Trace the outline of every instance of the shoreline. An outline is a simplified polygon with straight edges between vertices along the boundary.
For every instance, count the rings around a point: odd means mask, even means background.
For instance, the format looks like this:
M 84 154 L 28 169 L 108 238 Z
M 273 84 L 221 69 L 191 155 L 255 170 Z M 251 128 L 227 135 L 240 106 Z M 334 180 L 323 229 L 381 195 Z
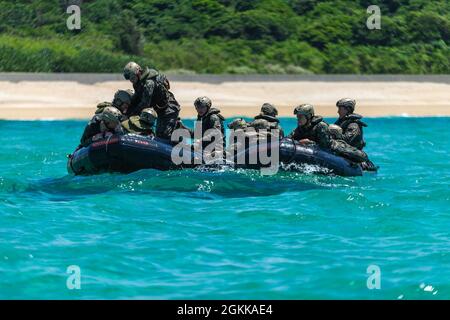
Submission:
M 325 82 L 416 82 L 421 83 L 425 82 L 434 83 L 443 83 L 450 84 L 450 75 L 401 75 L 403 74 L 391 75 L 387 74 L 373 75 L 339 74 L 316 74 L 294 75 L 260 74 L 241 75 L 233 74 L 168 74 L 170 81 L 177 82 L 196 82 L 214 84 L 218 84 L 226 82 Z M 43 82 L 68 81 L 83 84 L 92 84 L 104 82 L 124 81 L 122 74 L 100 73 L 37 73 L 15 72 L 0 72 L 0 82 L 20 82 L 24 81 Z
M 6 121 L 23 122 L 52 122 L 75 121 L 80 121 L 82 122 L 89 121 L 89 119 L 81 118 L 60 118 L 55 117 L 51 118 L 22 118 L 24 119 L 18 118 L 8 119 L 4 118 L 0 118 L 0 123 L 3 121 L 8 122 Z M 444 118 L 450 118 L 450 115 L 434 115 L 430 116 L 412 115 L 399 115 L 397 116 L 364 116 L 364 119 L 395 119 L 399 118 L 412 119 L 430 119 L 437 118 L 435 119 Z M 231 117 L 226 117 L 225 121 L 240 117 L 245 118 L 251 119 L 254 117 L 246 116 L 235 116 Z M 182 121 L 191 120 L 193 121 L 197 118 L 193 117 L 182 117 Z M 337 116 L 325 116 L 323 117 L 325 120 L 330 119 L 337 119 Z M 291 119 L 295 121 L 294 117 L 277 117 L 280 119 Z
M 211 82 L 191 81 L 171 81 L 172 91 L 181 105 L 180 117 L 187 119 L 196 117 L 193 101 L 200 96 L 207 95 L 213 100 L 213 104 L 220 109 L 224 117 L 253 117 L 258 114 L 262 103 L 271 102 L 277 107 L 280 117 L 293 117 L 293 108 L 302 103 L 310 103 L 315 106 L 316 114 L 326 117 L 337 117 L 336 101 L 344 97 L 351 97 L 357 100 L 356 112 L 366 117 L 415 117 L 450 116 L 450 83 L 440 82 L 372 81 L 314 81 L 307 80 L 297 81 L 244 81 Z M 88 83 L 82 83 L 75 81 L 50 81 L 30 80 L 14 82 L 10 81 L 2 81 L 0 73 L 0 120 L 33 120 L 50 119 L 54 120 L 75 119 L 90 119 L 98 103 L 105 101 L 111 101 L 117 89 L 131 89 L 131 84 L 125 80 Z M 27 74 L 22 75 L 25 79 Z

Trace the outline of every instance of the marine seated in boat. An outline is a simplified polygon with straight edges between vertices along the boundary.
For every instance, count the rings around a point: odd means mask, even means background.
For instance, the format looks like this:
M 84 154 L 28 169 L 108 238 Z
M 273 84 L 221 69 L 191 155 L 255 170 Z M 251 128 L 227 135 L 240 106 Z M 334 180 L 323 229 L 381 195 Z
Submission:
M 335 154 L 343 157 L 356 163 L 360 163 L 364 162 L 369 161 L 367 154 L 365 152 L 354 147 L 349 144 L 344 140 L 342 128 L 333 124 L 329 126 L 329 131 L 332 138 L 332 142 L 330 148 L 331 151 Z
M 112 102 L 103 102 L 98 104 L 95 113 L 95 115 L 101 114 L 107 106 L 108 107 L 114 107 L 118 109 L 119 109 L 122 114 L 120 118 L 121 121 L 125 121 L 127 118 L 125 115 L 131 103 L 131 99 L 133 95 L 133 91 L 131 90 L 118 90 L 115 94 Z
M 237 154 L 250 148 L 255 147 L 259 149 L 269 146 L 276 141 L 279 141 L 280 135 L 280 129 L 267 129 L 266 119 L 258 119 L 249 123 L 242 118 L 238 118 L 229 123 L 228 127 L 231 131 L 227 148 L 226 147 L 227 160 L 232 161 Z
M 115 134 L 121 134 L 124 132 L 121 123 L 121 118 L 122 114 L 119 109 L 111 106 L 106 106 L 101 113 L 95 115 L 91 120 L 86 126 L 83 133 L 81 138 L 79 147 L 86 147 L 92 143 L 99 140 L 107 138 Z
M 157 119 L 157 115 L 156 111 L 152 108 L 147 108 L 142 110 L 139 116 L 132 116 L 127 120 L 122 122 L 121 124 L 125 133 L 135 134 L 144 136 L 153 137 L 155 136 L 154 127 Z
M 299 142 L 302 144 L 316 144 L 323 149 L 329 149 L 332 143 L 330 135 L 328 129 L 328 125 L 324 120 L 323 122 L 323 117 L 315 115 L 314 107 L 309 104 L 303 104 L 294 108 L 294 113 L 297 117 L 297 128 L 292 131 L 287 137 L 291 139 Z

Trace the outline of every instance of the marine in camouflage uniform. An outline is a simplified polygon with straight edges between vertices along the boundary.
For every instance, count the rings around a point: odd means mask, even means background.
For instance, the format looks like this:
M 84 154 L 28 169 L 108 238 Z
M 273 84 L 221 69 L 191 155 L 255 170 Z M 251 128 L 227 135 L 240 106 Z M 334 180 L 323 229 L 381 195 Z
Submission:
M 263 123 L 260 127 L 257 122 L 256 124 L 253 122 L 247 123 L 244 119 L 240 118 L 234 120 L 227 125 L 229 129 L 234 130 L 230 136 L 230 144 L 227 148 L 227 158 L 231 156 L 232 158 L 235 157 L 237 152 L 241 152 L 248 148 L 257 146 L 262 141 L 269 144 L 272 142 L 271 136 L 274 136 L 274 132 L 267 131 L 265 132 L 262 130 L 267 130 L 266 124 Z
M 194 104 L 196 108 L 198 113 L 197 120 L 195 124 L 195 132 L 201 131 L 202 138 L 195 143 L 201 143 L 203 151 L 209 144 L 211 144 L 214 140 L 216 138 L 212 138 L 213 133 L 206 134 L 206 131 L 213 129 L 217 130 L 221 133 L 222 137 L 222 145 L 224 150 L 226 144 L 225 139 L 225 132 L 223 123 L 225 119 L 220 113 L 219 109 L 212 107 L 212 101 L 207 97 L 200 97 L 195 100 Z M 202 115 L 200 111 L 205 111 Z M 191 132 L 193 136 L 194 132 Z
M 94 115 L 86 127 L 82 137 L 80 147 L 86 146 L 92 143 L 92 137 L 100 133 L 100 125 L 102 121 L 102 117 L 101 116 L 104 110 L 118 110 L 120 114 L 118 116 L 120 122 L 124 121 L 128 118 L 123 114 L 127 109 L 131 103 L 131 98 L 133 94 L 133 90 L 118 90 L 115 94 L 112 102 L 103 102 L 98 104 Z
M 322 117 L 318 116 L 315 116 L 313 106 L 309 104 L 304 104 L 299 106 L 294 109 L 294 113 L 297 117 L 298 121 L 298 125 L 296 129 L 291 132 L 288 137 L 294 140 L 302 142 L 302 143 L 310 141 L 315 143 L 321 147 L 326 149 L 330 148 L 331 144 L 331 139 L 328 128 L 328 124 L 324 122 Z
M 125 114 L 131 104 L 131 99 L 133 95 L 134 94 L 132 90 L 118 90 L 115 94 L 112 102 L 103 102 L 97 105 L 97 110 L 96 108 L 95 114 L 101 114 L 106 107 L 114 107 L 118 109 L 119 109 L 122 114 L 121 119 L 122 121 L 126 120 L 127 116 L 126 118 Z
M 124 133 L 120 123 L 121 111 L 114 107 L 105 107 L 103 112 L 93 117 L 93 119 L 89 122 L 85 128 L 80 141 L 80 147 L 86 147 L 95 141 L 104 138 L 108 135 Z
M 226 148 L 227 158 L 234 158 L 236 152 L 244 150 L 248 147 L 249 139 L 248 125 L 248 123 L 244 119 L 240 118 L 234 120 L 227 125 L 229 129 L 234 130 L 230 137 L 231 144 Z M 239 137 L 242 135 L 244 136 L 244 140 L 238 138 L 234 142 L 234 137 Z M 255 134 L 256 132 L 254 129 L 253 131 Z
M 180 107 L 174 96 L 167 88 L 168 81 L 164 81 L 164 77 L 160 75 L 158 71 L 146 67 L 144 71 L 137 63 L 131 62 L 124 67 L 124 77 L 132 82 L 135 92 L 132 98 L 131 105 L 126 115 L 130 117 L 135 115 L 139 115 L 142 110 L 146 108 L 152 108 L 156 111 L 158 116 L 156 132 L 156 136 L 162 139 L 171 140 L 171 136 L 176 127 L 179 117 Z
M 354 147 L 353 147 L 343 140 L 343 135 L 342 128 L 336 125 L 329 125 L 329 131 L 332 138 L 330 149 L 335 154 L 343 157 L 357 163 L 361 163 L 369 160 L 365 152 Z
M 361 121 L 362 116 L 354 113 L 356 102 L 354 99 L 347 98 L 343 98 L 336 103 L 336 105 L 339 109 L 338 114 L 339 112 L 340 118 L 334 123 L 341 127 L 343 131 L 343 140 L 352 146 L 360 150 L 364 148 L 366 144 L 363 137 L 363 127 L 367 127 L 367 124 Z
M 146 136 L 154 136 L 155 134 L 153 130 L 154 125 L 157 118 L 157 115 L 155 110 L 151 108 L 148 108 L 143 110 L 139 116 L 132 116 L 127 120 L 122 122 L 122 126 L 126 134 L 127 133 L 136 134 Z
M 261 108 L 260 114 L 256 116 L 252 122 L 247 125 L 251 127 L 267 130 L 267 131 L 275 129 L 279 129 L 279 135 L 280 139 L 284 137 L 284 132 L 281 127 L 279 123 L 279 119 L 277 118 L 278 112 L 275 106 L 269 103 L 264 103 Z
M 158 118 L 157 131 L 159 130 L 164 135 L 169 135 L 168 133 L 164 133 L 166 127 L 171 128 L 170 136 L 173 132 L 173 130 L 184 127 L 179 116 L 179 113 L 181 108 L 173 93 L 172 93 L 169 80 L 165 74 L 160 73 L 157 77 L 157 81 L 163 83 L 163 84 L 167 90 L 169 96 L 168 100 L 169 110 L 176 110 L 177 114 L 176 122 L 172 116 L 165 118 L 161 121 L 159 121 L 159 115 Z M 173 125 L 174 120 L 176 125 Z

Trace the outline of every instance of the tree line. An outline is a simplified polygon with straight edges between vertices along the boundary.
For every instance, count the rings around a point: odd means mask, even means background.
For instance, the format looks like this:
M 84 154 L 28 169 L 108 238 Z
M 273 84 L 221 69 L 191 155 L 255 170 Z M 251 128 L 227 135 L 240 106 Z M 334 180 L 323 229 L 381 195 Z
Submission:
M 118 72 L 129 59 L 170 72 L 178 73 L 287 74 L 444 74 L 450 72 L 450 1 L 446 0 L 193 0 L 74 0 L 0 0 L 0 71 L 53 72 Z M 81 7 L 81 30 L 68 30 L 66 7 L 75 3 Z M 371 5 L 378 5 L 381 10 L 381 30 L 369 30 L 365 24 L 370 15 L 366 9 Z

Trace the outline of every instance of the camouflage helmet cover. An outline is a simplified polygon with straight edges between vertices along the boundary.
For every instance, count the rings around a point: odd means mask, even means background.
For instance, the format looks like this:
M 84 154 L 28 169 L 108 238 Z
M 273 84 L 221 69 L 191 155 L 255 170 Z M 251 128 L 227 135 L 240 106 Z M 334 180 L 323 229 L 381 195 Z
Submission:
M 116 124 L 120 123 L 119 117 L 120 119 L 121 114 L 120 110 L 114 107 L 105 107 L 105 108 L 101 114 L 100 115 L 100 119 L 105 122 L 108 123 Z
M 343 107 L 350 111 L 352 113 L 354 112 L 356 104 L 356 102 L 354 99 L 348 98 L 344 98 L 337 101 L 336 106 L 339 107 Z
M 294 114 L 297 115 L 304 115 L 307 117 L 305 118 L 312 119 L 310 118 L 314 117 L 314 107 L 310 104 L 303 104 L 299 106 L 297 106 L 294 110 Z
M 254 120 L 251 124 L 252 127 L 257 130 L 265 129 L 268 130 L 270 129 L 270 125 L 269 121 L 268 121 L 264 119 L 256 119 L 258 120 Z
M 128 80 L 129 80 L 136 76 L 136 74 L 140 71 L 142 71 L 142 69 L 137 63 L 133 62 L 129 62 L 124 68 L 123 73 L 125 79 Z
M 147 109 L 143 109 L 140 114 L 140 120 L 152 126 L 153 126 L 157 118 L 157 114 L 155 110 L 152 108 L 145 108 Z
M 274 117 L 278 115 L 278 112 L 275 106 L 269 103 L 264 103 L 261 108 L 261 114 L 264 115 L 272 116 Z
M 96 108 L 95 114 L 101 114 L 106 107 L 113 106 L 111 102 L 102 102 L 97 105 L 97 110 Z
M 204 96 L 196 99 L 194 103 L 195 107 L 206 107 L 207 109 L 211 108 L 212 104 L 212 103 L 211 99 L 205 96 Z
M 126 104 L 130 105 L 131 104 L 131 100 L 134 93 L 132 90 L 119 90 L 115 93 L 114 98 L 112 104 L 117 108 L 121 110 L 122 112 L 121 107 L 124 105 L 122 104 Z
M 247 122 L 243 119 L 241 118 L 233 120 L 231 123 L 228 124 L 228 128 L 234 130 L 243 129 L 247 128 Z

